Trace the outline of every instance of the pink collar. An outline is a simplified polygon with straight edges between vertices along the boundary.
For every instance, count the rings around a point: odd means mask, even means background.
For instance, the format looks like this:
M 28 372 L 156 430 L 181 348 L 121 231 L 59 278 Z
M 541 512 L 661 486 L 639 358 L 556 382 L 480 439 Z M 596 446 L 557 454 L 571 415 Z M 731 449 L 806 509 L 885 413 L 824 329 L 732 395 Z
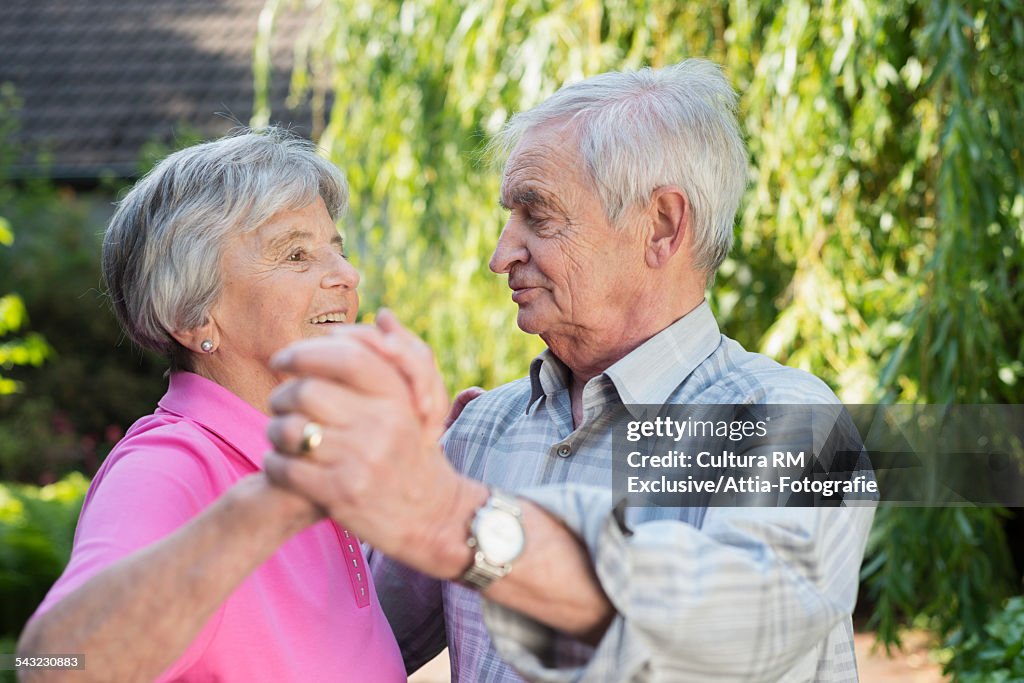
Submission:
M 224 387 L 199 375 L 188 372 L 171 373 L 168 391 L 158 403 L 160 410 L 178 415 L 196 423 L 213 433 L 235 449 L 256 467 L 262 469 L 263 454 L 272 447 L 264 434 L 270 418 Z

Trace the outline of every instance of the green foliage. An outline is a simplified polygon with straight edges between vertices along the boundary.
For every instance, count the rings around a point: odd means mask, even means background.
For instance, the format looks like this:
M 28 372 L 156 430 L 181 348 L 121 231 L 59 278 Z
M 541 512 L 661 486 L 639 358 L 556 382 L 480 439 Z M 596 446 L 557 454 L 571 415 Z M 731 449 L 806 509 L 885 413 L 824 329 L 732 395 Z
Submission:
M 0 342 L 0 368 L 8 369 L 16 365 L 22 366 L 27 365 L 40 366 L 47 356 L 49 349 L 43 337 L 37 333 L 30 333 L 23 337 Z M 15 294 L 0 295 L 0 338 L 6 335 L 17 331 L 27 323 L 27 312 L 20 297 Z M 0 376 L 0 394 L 9 394 L 19 390 L 19 382 Z
M 1024 201 L 1019 106 L 1023 13 L 1019 5 L 897 2 L 825 3 L 736 2 L 712 9 L 664 2 L 631 3 L 451 2 L 412 0 L 375 7 L 322 0 L 293 81 L 298 90 L 319 82 L 337 94 L 321 143 L 347 172 L 354 190 L 351 229 L 367 280 L 364 291 L 410 317 L 430 336 L 461 344 L 470 355 L 485 357 L 484 376 L 520 371 L 522 344 L 512 343 L 497 350 L 485 335 L 465 334 L 510 319 L 510 307 L 483 268 L 503 219 L 494 206 L 499 176 L 475 163 L 481 144 L 512 112 L 538 102 L 562 83 L 610 68 L 663 64 L 702 54 L 725 64 L 740 93 L 755 171 L 743 214 L 736 254 L 724 268 L 714 295 L 727 327 L 749 344 L 824 377 L 851 403 L 901 395 L 904 401 L 1015 401 L 1023 395 L 1015 380 L 1022 351 L 1020 265 Z M 439 332 L 457 320 L 462 343 Z M 461 379 L 466 370 L 454 364 L 450 376 Z M 440 269 L 452 282 L 431 282 Z
M 72 473 L 60 481 L 41 488 L 26 485 L 0 484 L 0 601 L 0 637 L 15 637 L 63 569 L 70 555 L 75 525 L 89 482 L 81 473 Z
M 862 571 L 863 585 L 874 605 L 873 623 L 879 627 L 878 638 L 887 645 L 899 642 L 898 628 L 906 618 L 922 614 L 936 632 L 946 634 L 961 629 L 969 634 L 980 632 L 993 606 L 1000 604 L 1007 592 L 1011 577 L 1008 569 L 1011 565 L 999 510 L 982 516 L 975 510 L 965 508 L 901 509 L 881 510 L 872 529 L 869 544 L 870 551 Z
M 976 633 L 965 638 L 963 633 L 958 634 L 949 642 L 954 652 L 953 658 L 945 668 L 945 673 L 953 674 L 955 683 L 1024 683 L 1024 595 L 1009 599 L 1004 609 L 994 614 L 984 627 L 983 633 Z
M 12 367 L 28 365 L 37 366 L 41 365 L 50 350 L 43 337 L 37 333 L 28 333 L 25 337 L 4 339 L 9 335 L 20 330 L 28 321 L 27 311 L 20 297 L 15 293 L 0 294 L 0 395 L 11 394 L 22 388 L 17 381 L 4 376 L 3 371 L 9 371 Z M 8 157 L 2 150 L 7 146 L 6 141 L 13 131 L 10 114 L 10 109 L 19 105 L 10 87 L 6 85 L 0 88 L 0 163 Z M 14 232 L 8 219 L 0 214 L 0 247 L 10 247 L 14 241 Z M 0 203 L 11 192 L 0 183 Z
M 0 654 L 14 654 L 16 647 L 16 639 L 0 637 Z M 0 671 L 0 683 L 17 683 L 16 671 L 11 670 L 9 671 Z
M 412 0 L 384 4 L 321 0 L 300 46 L 292 84 L 296 94 L 334 92 L 321 144 L 345 171 L 354 190 L 348 237 L 364 275 L 365 308 L 388 304 L 434 347 L 450 385 L 495 384 L 520 375 L 540 344 L 515 331 L 507 290 L 485 267 L 504 218 L 496 206 L 499 175 L 476 162 L 484 142 L 511 114 L 538 102 L 564 83 L 610 69 L 658 66 L 701 55 L 722 63 L 741 96 L 741 116 L 753 162 L 750 188 L 741 212 L 737 246 L 709 296 L 726 332 L 750 347 L 825 378 L 845 402 L 1024 402 L 1024 280 L 1024 117 L 1024 4 L 1009 0 L 861 0 L 857 2 L 753 0 L 707 3 L 670 1 Z M 894 643 L 901 618 L 924 616 L 945 630 L 958 623 L 977 629 L 988 606 L 1007 591 L 1008 560 L 999 510 L 886 509 L 879 511 L 865 574 L 867 591 L 879 602 L 874 624 Z
M 12 377 L 25 381 L 22 393 L 0 399 L 0 466 L 8 479 L 46 482 L 77 466 L 92 472 L 111 445 L 136 418 L 152 409 L 166 385 L 161 378 L 166 363 L 138 351 L 124 337 L 102 293 L 99 263 L 100 235 L 109 210 L 107 206 L 88 203 L 69 193 L 60 193 L 46 186 L 20 192 L 6 209 L 23 229 L 15 246 L 0 255 L 0 287 L 17 290 L 31 314 L 35 329 L 46 338 L 53 350 L 45 365 L 30 372 L 14 370 Z

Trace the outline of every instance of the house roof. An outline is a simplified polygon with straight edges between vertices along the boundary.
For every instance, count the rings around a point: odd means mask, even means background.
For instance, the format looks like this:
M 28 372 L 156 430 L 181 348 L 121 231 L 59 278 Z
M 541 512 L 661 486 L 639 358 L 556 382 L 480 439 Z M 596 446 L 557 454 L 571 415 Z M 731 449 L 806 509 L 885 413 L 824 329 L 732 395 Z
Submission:
M 14 175 L 36 175 L 45 171 L 52 177 L 66 179 L 95 178 L 105 174 L 127 177 L 137 174 L 141 148 L 148 142 L 172 143 L 178 130 L 191 129 L 208 138 L 223 134 L 239 123 L 249 123 L 253 108 L 253 52 L 263 0 L 4 0 L 0 23 L 0 84 L 10 81 L 20 102 L 18 139 L 31 151 L 17 162 Z M 308 105 L 289 108 L 286 102 L 292 62 L 292 46 L 306 19 L 300 12 L 285 10 L 278 15 L 271 45 L 271 121 L 292 127 L 300 134 L 310 135 L 312 123 Z M 45 151 L 50 161 L 42 166 L 36 158 L 39 151 Z

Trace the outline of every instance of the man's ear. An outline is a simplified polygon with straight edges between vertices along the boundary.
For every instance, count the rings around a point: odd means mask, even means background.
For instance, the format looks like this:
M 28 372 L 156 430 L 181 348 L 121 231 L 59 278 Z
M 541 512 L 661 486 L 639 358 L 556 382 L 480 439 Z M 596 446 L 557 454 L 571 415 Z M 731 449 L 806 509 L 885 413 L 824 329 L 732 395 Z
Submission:
M 646 264 L 653 268 L 661 268 L 666 266 L 678 251 L 691 238 L 691 209 L 689 200 L 678 186 L 666 186 L 655 189 L 652 193 L 649 215 L 652 227 L 646 247 Z
M 217 332 L 217 327 L 212 317 L 207 316 L 206 323 L 192 329 L 170 332 L 175 340 L 184 347 L 197 354 L 210 354 L 219 346 L 219 336 Z

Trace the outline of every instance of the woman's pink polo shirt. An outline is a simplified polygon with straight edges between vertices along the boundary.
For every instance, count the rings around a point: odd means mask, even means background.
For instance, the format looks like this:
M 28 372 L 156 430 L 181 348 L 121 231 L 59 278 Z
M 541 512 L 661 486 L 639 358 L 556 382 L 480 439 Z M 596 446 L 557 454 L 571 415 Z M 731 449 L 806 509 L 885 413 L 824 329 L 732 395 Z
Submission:
M 160 677 L 160 681 L 327 681 L 384 682 L 407 680 L 398 647 L 380 606 L 356 537 L 331 521 L 322 521 L 293 537 L 236 589 L 213 615 L 184 654 Z M 112 562 L 163 537 L 187 522 L 242 477 L 261 470 L 263 454 L 271 447 L 265 436 L 266 416 L 218 384 L 192 373 L 174 373 L 156 412 L 137 421 L 104 461 L 88 492 L 78 524 L 70 563 L 36 612 L 38 616 Z M 88 667 L 103 667 L 103 662 L 88 661 Z

